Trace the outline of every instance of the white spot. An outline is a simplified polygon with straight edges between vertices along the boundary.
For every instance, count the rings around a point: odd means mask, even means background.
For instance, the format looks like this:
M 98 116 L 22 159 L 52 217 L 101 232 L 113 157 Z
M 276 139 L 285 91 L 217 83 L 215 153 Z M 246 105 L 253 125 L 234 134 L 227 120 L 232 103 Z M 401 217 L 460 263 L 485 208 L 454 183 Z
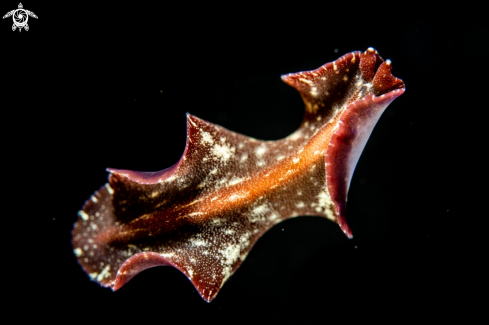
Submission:
M 304 202 L 300 202 L 296 204 L 296 206 L 297 208 L 301 208 L 305 206 Z
M 311 86 L 313 85 L 313 82 L 307 79 L 301 78 L 299 78 L 299 80 Z
M 296 164 L 300 161 L 300 158 L 293 158 L 293 163 Z
M 198 127 L 189 117 L 188 120 L 194 127 Z
M 302 131 L 300 130 L 295 132 L 289 136 L 289 139 L 294 141 L 300 139 L 302 135 Z
M 203 200 L 204 199 L 198 199 L 196 200 L 195 200 L 188 204 L 183 207 L 185 207 L 190 206 L 194 204 Z
M 370 46 L 367 50 L 370 52 L 374 52 L 374 49 L 371 47 Z
M 224 266 L 223 271 L 222 269 L 222 274 L 224 277 L 221 283 L 221 288 L 224 283 L 230 276 L 232 271 L 232 265 L 236 262 L 239 257 L 240 253 L 240 246 L 238 245 L 230 245 L 224 250 L 218 252 L 222 255 L 223 259 L 221 259 L 221 265 Z
M 227 182 L 227 178 L 224 178 L 220 180 L 219 183 L 221 185 L 225 184 Z
M 106 278 L 110 277 L 111 273 L 109 272 L 110 270 L 110 265 L 107 265 L 101 272 L 97 277 L 97 281 L 99 282 Z
M 234 234 L 235 231 L 231 229 L 226 229 L 224 233 L 228 235 L 230 235 Z
M 187 268 L 187 272 L 188 272 L 190 278 L 194 277 L 193 276 L 193 269 L 192 268 L 188 266 Z
M 246 233 L 244 234 L 240 237 L 239 242 L 241 243 L 241 247 L 248 247 L 250 243 L 249 239 L 250 235 L 249 233 Z
M 208 143 L 206 144 L 213 145 L 214 143 L 214 141 L 211 135 L 210 134 L 210 133 L 204 131 L 203 133 L 202 131 L 202 138 L 201 142 L 204 143 Z
M 241 162 L 243 162 L 247 160 L 248 159 L 248 155 L 249 154 L 245 153 L 241 156 L 240 161 Z
M 202 212 L 195 212 L 188 214 L 188 216 L 201 215 L 205 213 Z
M 217 174 L 218 171 L 217 168 L 214 168 L 211 172 L 210 170 L 210 174 Z
M 224 250 L 219 251 L 221 254 L 223 258 L 221 261 L 223 265 L 229 265 L 229 266 L 235 263 L 239 257 L 240 250 L 240 246 L 238 245 L 230 245 Z
M 333 221 L 337 220 L 336 219 L 331 209 L 331 205 L 333 205 L 334 204 L 329 194 L 330 193 L 325 192 L 328 190 L 323 190 L 325 191 L 320 192 L 318 196 L 317 195 L 318 203 L 318 207 L 316 207 L 316 211 L 319 212 L 321 211 L 321 208 L 324 209 L 324 213 L 326 214 L 327 218 Z
M 199 238 L 191 238 L 190 241 L 192 245 L 192 246 L 199 247 L 203 246 L 207 246 L 208 244 L 207 242 Z
M 282 156 L 278 156 L 277 159 L 276 157 L 277 161 L 279 161 L 285 158 L 285 157 L 281 155 Z
M 164 253 L 159 255 L 165 258 L 170 258 L 175 255 L 173 254 L 175 253 Z
M 272 222 L 278 219 L 279 217 L 279 215 L 277 213 L 273 212 L 268 216 L 268 220 Z
M 266 203 L 263 204 L 259 206 L 255 207 L 254 207 L 250 214 L 249 219 L 251 223 L 260 222 L 266 221 L 265 220 L 265 214 L 269 212 L 271 210 L 270 209 Z
M 89 277 L 93 280 L 98 276 L 98 273 L 94 272 L 95 273 L 89 273 Z
M 235 194 L 234 194 L 230 196 L 228 200 L 233 201 L 234 201 L 242 197 L 242 196 Z
M 333 68 L 336 72 L 337 68 L 336 64 L 334 61 L 333 63 Z
M 258 160 L 256 164 L 258 167 L 262 167 L 265 166 L 266 163 L 264 162 L 266 161 L 260 160 L 259 161 Z
M 260 215 L 268 211 L 269 211 L 269 207 L 265 204 L 263 204 L 259 206 L 254 208 L 252 211 L 252 214 L 255 215 Z
M 234 147 L 230 147 L 228 144 L 219 145 L 217 144 L 213 147 L 212 152 L 216 157 L 220 158 L 222 162 L 226 162 L 234 155 L 235 149 Z
M 110 185 L 107 183 L 106 182 L 105 187 L 106 187 L 109 194 L 112 195 L 114 192 Z
M 82 210 L 81 209 L 78 213 L 78 217 L 79 216 L 84 220 L 86 221 L 89 220 L 89 217 L 87 213 L 86 213 Z
M 82 255 L 83 255 L 83 251 L 82 249 L 78 247 L 79 248 L 74 249 L 73 251 L 76 256 L 79 257 Z
M 314 86 L 312 87 L 311 88 L 310 94 L 314 97 L 316 97 L 318 94 L 317 89 L 318 88 Z
M 389 59 L 386 60 L 386 65 L 390 65 L 391 64 L 391 60 Z
M 90 223 L 90 227 L 91 227 L 93 231 L 94 229 L 94 231 L 98 229 L 98 227 L 95 223 L 91 222 L 93 223 Z
M 94 203 L 97 203 L 98 201 L 98 199 L 93 195 L 92 194 L 91 199 Z
M 229 186 L 237 184 L 245 180 L 245 178 L 240 178 L 234 177 L 228 182 L 228 185 L 231 185 Z
M 263 144 L 255 149 L 255 153 L 258 158 L 260 158 L 264 155 L 267 150 L 266 146 Z

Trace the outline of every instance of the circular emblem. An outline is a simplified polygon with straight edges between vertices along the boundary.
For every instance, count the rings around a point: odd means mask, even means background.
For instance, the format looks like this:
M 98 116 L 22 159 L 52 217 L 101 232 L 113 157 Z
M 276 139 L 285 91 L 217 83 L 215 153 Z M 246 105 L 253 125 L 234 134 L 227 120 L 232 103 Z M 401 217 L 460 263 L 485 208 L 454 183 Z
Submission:
M 13 15 L 13 20 L 15 25 L 19 28 L 20 28 L 24 27 L 27 23 L 28 19 L 28 15 L 26 11 L 23 9 L 16 9 Z

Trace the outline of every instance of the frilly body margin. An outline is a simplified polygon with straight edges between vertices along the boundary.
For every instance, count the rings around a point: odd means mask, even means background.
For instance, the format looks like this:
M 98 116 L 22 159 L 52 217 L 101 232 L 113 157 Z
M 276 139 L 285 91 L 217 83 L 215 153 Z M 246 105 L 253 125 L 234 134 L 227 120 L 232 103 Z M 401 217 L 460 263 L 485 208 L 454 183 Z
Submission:
M 276 141 L 260 141 L 240 135 L 187 114 L 187 141 L 183 155 L 175 165 L 160 172 L 137 172 L 109 168 L 109 183 L 94 194 L 83 206 L 73 232 L 74 251 L 81 265 L 94 281 L 117 290 L 138 273 L 147 268 L 162 265 L 169 265 L 178 269 L 190 279 L 204 300 L 211 301 L 229 276 L 237 269 L 257 239 L 276 223 L 296 215 L 320 215 L 337 222 L 349 239 L 353 236 L 346 222 L 346 204 L 348 189 L 355 166 L 373 128 L 388 104 L 404 92 L 404 83 L 391 75 L 391 63 L 382 59 L 375 50 L 370 48 L 363 53 L 352 52 L 315 70 L 285 75 L 281 78 L 301 93 L 306 106 L 304 119 L 299 129 L 287 138 Z M 250 194 L 254 201 L 243 199 L 233 211 L 214 204 L 226 198 L 222 194 L 219 200 L 213 201 L 212 195 L 227 192 L 228 197 L 236 197 L 243 189 L 266 186 L 266 177 L 270 177 L 277 183 L 270 183 L 272 189 L 280 185 L 281 175 L 287 174 L 298 160 L 306 166 L 312 166 L 308 172 L 304 167 L 297 175 L 303 175 L 312 180 L 297 181 L 292 177 L 282 192 L 262 199 L 258 190 Z M 322 189 L 315 180 L 324 178 L 326 186 L 323 192 L 310 192 L 310 207 L 299 201 L 282 212 L 273 203 L 281 197 L 280 204 L 287 205 L 294 194 L 310 188 Z M 209 157 L 218 146 L 221 157 L 213 164 L 237 177 L 225 176 L 209 180 L 205 175 L 214 173 L 215 168 L 202 171 L 204 166 L 199 162 Z M 214 221 L 226 218 L 234 222 L 245 222 L 247 226 L 235 229 L 235 237 L 226 237 L 220 224 L 214 225 Z M 243 142 L 251 155 L 256 154 L 251 163 L 232 166 L 228 156 L 239 154 Z M 214 251 L 221 259 L 213 260 L 201 255 L 205 243 L 218 247 Z M 209 229 L 221 239 L 211 242 L 205 237 Z M 263 224 L 259 227 L 248 223 L 257 218 L 262 218 Z M 224 178 L 227 182 L 224 189 L 218 187 Z M 266 157 L 258 159 L 262 150 L 267 153 Z M 279 170 L 277 178 L 273 178 L 273 169 Z M 173 199 L 176 204 L 165 203 L 167 198 Z M 222 264 L 202 267 L 210 263 Z M 197 180 L 190 176 L 200 174 Z M 253 169 L 262 164 L 263 169 Z M 207 184 L 196 191 L 203 182 Z M 186 245 L 193 241 L 198 244 Z

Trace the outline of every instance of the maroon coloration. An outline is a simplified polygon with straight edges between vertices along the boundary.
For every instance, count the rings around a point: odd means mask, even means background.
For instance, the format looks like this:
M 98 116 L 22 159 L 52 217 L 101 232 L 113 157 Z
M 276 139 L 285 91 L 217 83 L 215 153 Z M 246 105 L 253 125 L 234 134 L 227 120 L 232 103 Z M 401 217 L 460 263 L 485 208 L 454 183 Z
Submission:
M 368 138 L 380 116 L 386 107 L 398 96 L 404 92 L 403 88 L 402 90 L 392 92 L 381 97 L 375 97 L 372 95 L 365 96 L 363 100 L 354 102 L 345 110 L 340 119 L 338 130 L 334 133 L 327 151 L 326 162 L 326 172 L 328 176 L 328 188 L 339 214 L 338 223 L 348 237 L 353 238 L 346 222 L 346 208 L 347 194 L 354 169 Z
M 384 62 L 374 49 L 369 49 L 364 53 L 352 52 L 313 71 L 284 75 L 282 79 L 300 91 L 306 106 L 305 117 L 299 129 L 288 137 L 277 141 L 260 141 L 238 134 L 187 114 L 187 141 L 184 154 L 177 164 L 160 172 L 140 172 L 110 169 L 109 183 L 94 194 L 85 204 L 74 227 L 73 238 L 74 251 L 81 265 L 94 281 L 117 290 L 138 273 L 147 268 L 162 265 L 171 265 L 183 272 L 192 282 L 205 301 L 211 301 L 230 275 L 237 269 L 260 236 L 274 225 L 288 218 L 304 215 L 322 216 L 338 223 L 346 235 L 351 238 L 352 234 L 346 222 L 346 203 L 348 188 L 357 161 L 374 126 L 389 103 L 404 92 L 404 83 L 391 75 L 390 61 Z

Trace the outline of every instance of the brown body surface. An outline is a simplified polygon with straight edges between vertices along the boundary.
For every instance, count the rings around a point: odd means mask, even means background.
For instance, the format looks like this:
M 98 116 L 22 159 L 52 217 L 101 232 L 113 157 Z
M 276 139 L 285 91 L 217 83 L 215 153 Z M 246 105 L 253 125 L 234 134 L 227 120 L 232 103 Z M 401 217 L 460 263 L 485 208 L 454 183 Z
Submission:
M 352 52 L 313 71 L 283 75 L 282 79 L 301 93 L 306 107 L 305 117 L 298 130 L 286 138 L 275 141 L 260 141 L 225 129 L 187 114 L 187 141 L 185 151 L 178 163 L 164 171 L 152 173 L 110 169 L 109 183 L 96 192 L 85 204 L 74 227 L 73 234 L 74 251 L 81 265 L 94 281 L 117 290 L 139 272 L 147 268 L 160 265 L 172 265 L 187 275 L 205 301 L 211 301 L 230 275 L 237 269 L 260 236 L 277 223 L 296 216 L 322 216 L 338 223 L 345 234 L 351 238 L 352 234 L 345 220 L 347 192 L 355 166 L 369 136 L 385 108 L 404 91 L 404 83 L 391 75 L 391 63 L 382 59 L 374 49 L 370 48 L 365 52 Z

